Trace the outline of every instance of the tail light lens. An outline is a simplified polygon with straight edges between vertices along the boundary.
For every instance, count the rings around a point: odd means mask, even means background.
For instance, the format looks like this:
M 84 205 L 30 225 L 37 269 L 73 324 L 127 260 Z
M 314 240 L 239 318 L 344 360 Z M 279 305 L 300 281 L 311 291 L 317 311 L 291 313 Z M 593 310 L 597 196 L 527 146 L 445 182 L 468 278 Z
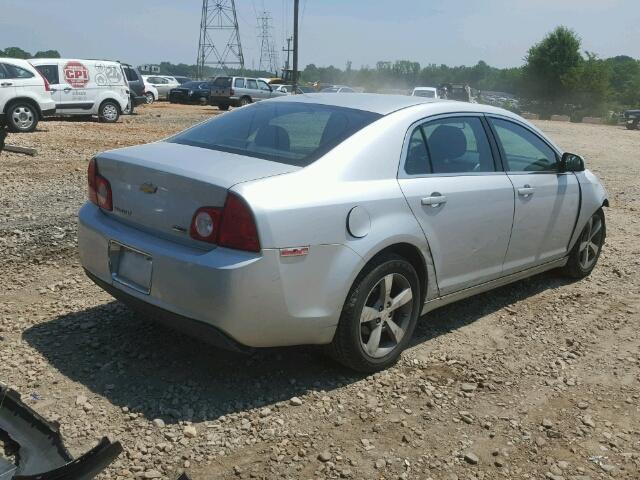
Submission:
M 197 240 L 213 243 L 226 248 L 255 252 L 260 252 L 260 244 L 254 217 L 248 205 L 238 196 L 232 193 L 228 195 L 223 209 L 211 207 L 203 207 L 197 210 L 193 217 L 190 230 L 191 237 Z
M 45 91 L 50 92 L 51 90 L 50 84 L 46 77 L 37 69 L 36 70 L 44 82 Z
M 232 89 L 230 89 L 230 96 L 234 96 L 235 94 L 234 90 Z
M 112 192 L 109 181 L 100 175 L 99 175 L 95 158 L 89 162 L 88 169 L 88 196 L 90 201 L 106 211 L 113 211 Z

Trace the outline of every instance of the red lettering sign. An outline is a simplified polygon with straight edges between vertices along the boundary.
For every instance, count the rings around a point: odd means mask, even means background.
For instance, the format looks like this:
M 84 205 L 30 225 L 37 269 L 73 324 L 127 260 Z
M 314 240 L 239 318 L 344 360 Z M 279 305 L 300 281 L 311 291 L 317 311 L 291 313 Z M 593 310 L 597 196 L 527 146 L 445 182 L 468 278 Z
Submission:
M 84 65 L 79 62 L 75 61 L 71 61 L 66 64 L 63 69 L 65 81 L 70 85 L 75 88 L 84 88 L 89 82 L 90 78 L 88 69 Z

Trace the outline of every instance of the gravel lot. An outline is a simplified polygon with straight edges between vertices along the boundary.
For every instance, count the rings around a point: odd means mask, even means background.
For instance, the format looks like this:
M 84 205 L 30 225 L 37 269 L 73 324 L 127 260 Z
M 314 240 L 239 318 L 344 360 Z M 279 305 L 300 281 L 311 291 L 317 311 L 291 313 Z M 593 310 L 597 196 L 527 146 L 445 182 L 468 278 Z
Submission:
M 132 314 L 85 278 L 76 255 L 76 214 L 86 195 L 86 165 L 93 154 L 102 150 L 160 139 L 219 112 L 213 108 L 155 104 L 115 125 L 73 121 L 45 121 L 33 135 L 9 135 L 10 143 L 39 148 L 38 157 L 2 153 L 0 165 L 0 380 L 21 392 L 26 401 L 47 418 L 60 422 L 66 443 L 76 455 L 90 448 L 104 435 L 123 443 L 125 451 L 102 478 L 174 478 L 184 469 L 195 479 L 244 478 L 561 479 L 640 478 L 640 185 L 640 133 L 616 127 L 547 122 L 537 124 L 567 150 L 585 153 L 588 165 L 604 182 L 610 194 L 607 243 L 593 276 L 574 284 L 551 272 L 435 311 L 420 321 L 413 346 L 390 371 L 366 377 L 348 372 L 309 348 L 267 350 L 250 357 L 219 351 L 155 326 Z

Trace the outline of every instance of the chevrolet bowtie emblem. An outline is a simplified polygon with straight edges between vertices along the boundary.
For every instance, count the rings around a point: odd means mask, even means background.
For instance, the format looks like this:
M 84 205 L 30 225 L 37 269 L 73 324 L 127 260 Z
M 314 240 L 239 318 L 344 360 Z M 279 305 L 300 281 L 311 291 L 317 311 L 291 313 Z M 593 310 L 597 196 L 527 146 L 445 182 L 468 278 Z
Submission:
M 139 189 L 143 192 L 149 194 L 153 194 L 157 192 L 158 187 L 152 184 L 152 183 L 147 182 L 140 185 Z

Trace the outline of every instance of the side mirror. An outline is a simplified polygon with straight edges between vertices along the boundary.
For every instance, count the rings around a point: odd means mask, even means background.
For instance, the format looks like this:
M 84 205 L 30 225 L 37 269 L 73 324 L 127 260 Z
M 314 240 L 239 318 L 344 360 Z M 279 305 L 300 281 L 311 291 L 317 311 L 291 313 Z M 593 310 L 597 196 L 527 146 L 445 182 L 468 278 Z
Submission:
M 569 152 L 565 152 L 562 156 L 559 167 L 559 173 L 572 172 L 581 172 L 585 170 L 585 164 L 584 160 L 581 156 Z

